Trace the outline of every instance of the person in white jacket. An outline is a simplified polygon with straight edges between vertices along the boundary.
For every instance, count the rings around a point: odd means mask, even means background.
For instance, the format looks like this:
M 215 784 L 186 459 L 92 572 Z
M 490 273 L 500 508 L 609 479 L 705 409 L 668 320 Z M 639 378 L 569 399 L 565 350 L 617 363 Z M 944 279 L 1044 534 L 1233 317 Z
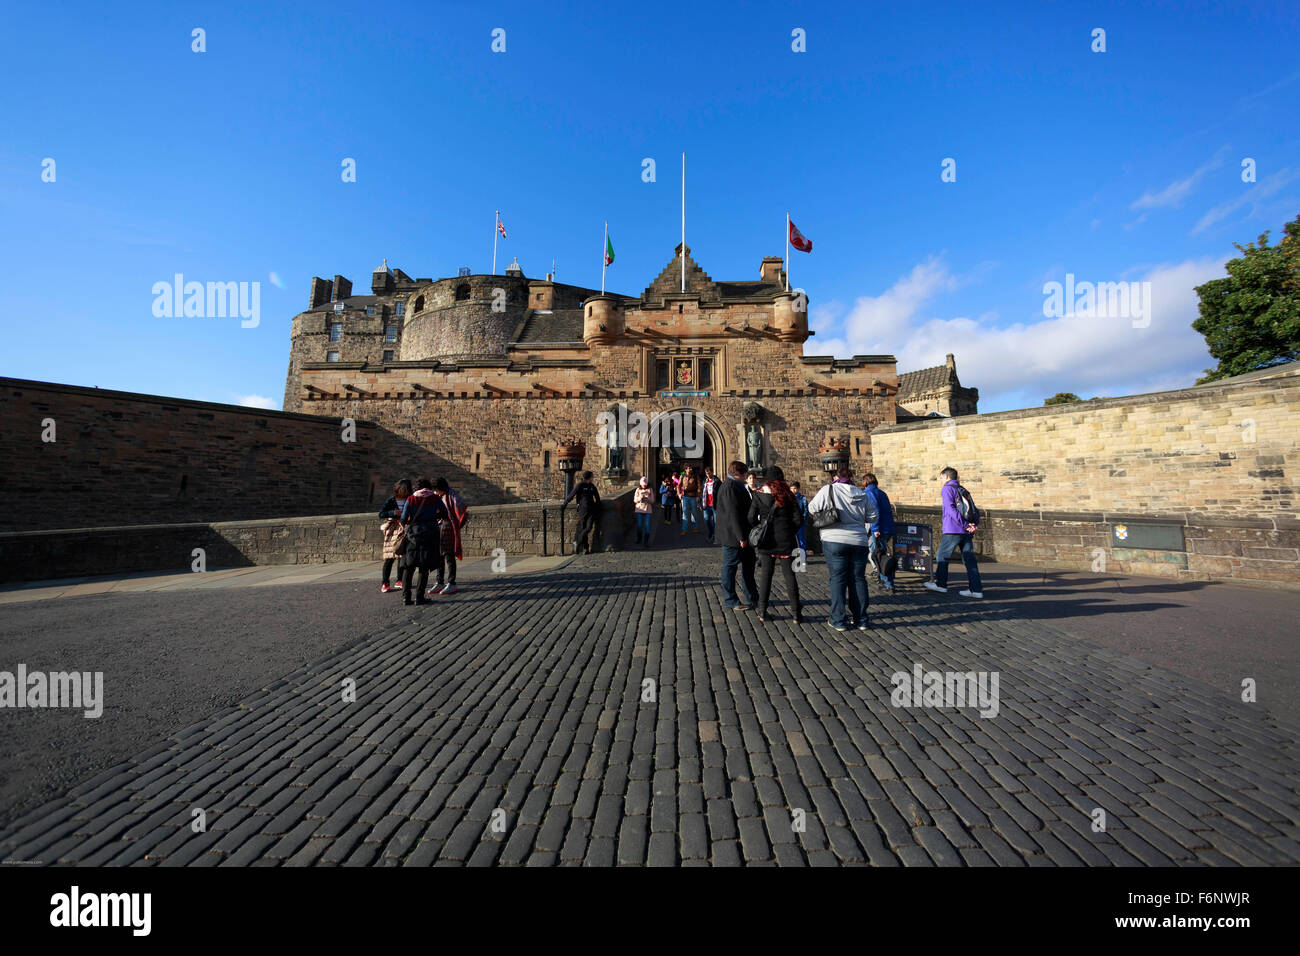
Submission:
M 820 535 L 829 575 L 830 603 L 830 624 L 835 630 L 843 632 L 851 628 L 866 630 L 870 627 L 868 620 L 869 599 L 866 574 L 870 553 L 870 538 L 867 526 L 876 520 L 876 510 L 871 498 L 854 484 L 851 470 L 841 466 L 834 481 L 820 489 L 808 506 L 809 521 L 816 524 L 816 514 L 835 508 L 840 519 L 834 524 L 820 528 Z

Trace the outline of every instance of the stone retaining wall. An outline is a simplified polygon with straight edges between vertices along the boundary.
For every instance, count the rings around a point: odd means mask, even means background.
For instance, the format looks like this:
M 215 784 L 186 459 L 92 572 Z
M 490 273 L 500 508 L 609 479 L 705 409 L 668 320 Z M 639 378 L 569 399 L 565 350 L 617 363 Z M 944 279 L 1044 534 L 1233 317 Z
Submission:
M 195 549 L 202 549 L 207 570 L 260 565 L 302 565 L 382 559 L 381 521 L 372 513 L 223 522 L 152 525 L 0 533 L 0 583 L 148 571 L 192 571 Z M 577 514 L 569 507 L 561 520 L 559 502 L 472 507 L 464 533 L 463 550 L 466 557 L 490 555 L 498 547 L 510 556 L 571 554 Z M 603 503 L 601 547 L 620 549 L 632 525 L 631 493 Z

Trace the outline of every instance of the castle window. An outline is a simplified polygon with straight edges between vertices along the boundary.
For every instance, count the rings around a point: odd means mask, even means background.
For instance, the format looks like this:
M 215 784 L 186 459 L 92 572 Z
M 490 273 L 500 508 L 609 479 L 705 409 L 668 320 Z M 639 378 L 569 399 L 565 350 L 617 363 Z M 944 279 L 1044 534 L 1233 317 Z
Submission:
M 394 361 L 394 350 L 385 350 L 383 353 L 383 361 L 386 363 Z
M 386 327 L 385 334 L 385 341 L 391 343 L 397 342 L 397 326 L 391 325 Z
M 337 351 L 328 351 L 326 358 L 327 362 L 340 362 L 340 353 Z
M 367 306 L 365 310 L 367 316 L 375 316 L 375 306 Z
M 425 305 L 425 301 L 423 296 L 419 296 L 415 301 L 414 306 L 414 311 L 417 313 L 423 311 Z
M 404 316 L 405 306 L 405 301 L 398 301 L 395 305 L 395 315 L 399 317 Z
M 656 362 L 655 381 L 655 390 L 666 390 L 669 386 L 670 380 L 669 361 L 660 360 Z
M 713 363 L 711 359 L 702 359 L 698 360 L 698 388 L 703 390 L 712 388 L 713 384 L 712 379 Z
M 329 342 L 337 342 L 341 340 L 342 331 L 343 327 L 342 323 L 331 323 L 329 330 Z
M 455 299 L 459 301 L 464 300 L 468 300 L 470 297 L 470 287 L 468 283 L 461 283 L 456 287 L 455 294 Z

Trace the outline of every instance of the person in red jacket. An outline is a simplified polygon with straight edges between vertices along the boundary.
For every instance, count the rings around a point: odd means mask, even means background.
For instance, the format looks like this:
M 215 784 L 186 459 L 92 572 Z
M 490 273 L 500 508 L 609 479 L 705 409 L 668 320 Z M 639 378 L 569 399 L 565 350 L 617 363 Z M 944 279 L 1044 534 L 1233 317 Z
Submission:
M 434 491 L 442 501 L 446 514 L 439 522 L 440 554 L 435 585 L 427 593 L 431 595 L 439 594 L 448 595 L 457 592 L 456 577 L 457 561 L 463 559 L 461 530 L 468 521 L 467 509 L 459 495 L 451 489 L 445 478 L 439 476 L 434 483 Z
M 719 483 L 714 474 L 711 466 L 704 466 L 704 477 L 702 503 L 702 512 L 704 519 L 709 543 L 714 543 L 716 524 L 716 517 L 714 495 Z

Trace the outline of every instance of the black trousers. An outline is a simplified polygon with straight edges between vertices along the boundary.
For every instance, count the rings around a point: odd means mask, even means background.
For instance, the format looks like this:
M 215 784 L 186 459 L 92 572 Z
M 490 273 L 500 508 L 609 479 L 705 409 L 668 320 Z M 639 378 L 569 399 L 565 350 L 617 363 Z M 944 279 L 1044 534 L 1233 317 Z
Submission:
M 416 590 L 416 598 L 421 602 L 425 600 L 425 591 L 428 585 L 429 571 L 428 566 L 421 566 L 418 570 L 418 586 Z M 416 569 L 414 565 L 408 563 L 405 569 L 404 582 L 403 586 L 404 600 L 409 602 L 411 599 L 413 579 L 415 575 Z
M 796 574 L 793 569 L 793 556 L 779 557 L 772 554 L 759 552 L 758 598 L 757 609 L 759 616 L 766 616 L 775 563 L 780 563 L 785 588 L 794 617 L 801 618 L 801 604 Z
M 588 512 L 579 514 L 578 519 L 579 523 L 574 548 L 575 554 L 590 553 L 589 539 L 594 542 L 594 532 L 596 520 L 596 514 Z
M 437 567 L 436 584 L 441 587 L 444 583 L 444 569 L 445 571 L 445 583 L 449 585 L 456 585 L 456 569 L 457 561 L 453 551 L 441 551 Z
M 391 572 L 394 565 L 398 560 L 397 557 L 384 559 L 382 573 L 382 583 L 386 585 L 391 585 Z M 404 576 L 404 568 L 398 568 L 398 579 L 400 584 Z

